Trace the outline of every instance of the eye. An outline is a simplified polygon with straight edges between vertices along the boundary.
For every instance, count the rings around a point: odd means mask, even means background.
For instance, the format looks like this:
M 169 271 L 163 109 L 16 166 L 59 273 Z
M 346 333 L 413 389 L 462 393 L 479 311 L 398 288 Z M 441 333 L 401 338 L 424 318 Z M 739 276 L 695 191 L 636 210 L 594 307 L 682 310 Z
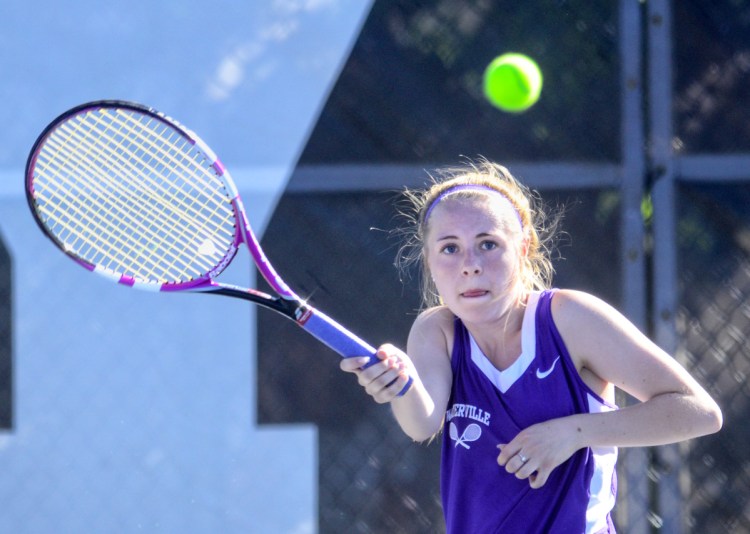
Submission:
M 453 244 L 445 244 L 442 248 L 441 246 L 440 252 L 444 254 L 455 254 L 458 250 L 458 249 L 457 245 Z
M 480 248 L 483 250 L 492 250 L 496 249 L 499 245 L 494 241 L 489 240 L 485 240 L 480 243 Z

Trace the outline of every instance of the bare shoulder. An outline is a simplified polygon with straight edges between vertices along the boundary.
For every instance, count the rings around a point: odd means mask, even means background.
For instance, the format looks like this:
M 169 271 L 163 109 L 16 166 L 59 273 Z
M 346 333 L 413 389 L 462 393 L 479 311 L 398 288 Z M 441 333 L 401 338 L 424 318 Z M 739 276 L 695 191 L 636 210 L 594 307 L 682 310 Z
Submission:
M 412 325 L 409 337 L 409 353 L 416 352 L 423 352 L 422 348 L 429 349 L 425 352 L 432 352 L 440 348 L 442 353 L 447 351 L 448 347 L 452 347 L 454 332 L 453 333 L 454 316 L 450 310 L 444 306 L 438 306 L 422 311 Z
M 629 330 L 633 328 L 629 321 L 616 309 L 598 297 L 582 291 L 572 290 L 558 290 L 553 297 L 551 307 L 553 319 L 561 334 L 573 334 L 577 332 L 595 335 L 599 329 L 622 329 Z
M 616 309 L 598 297 L 585 292 L 573 290 L 561 290 L 555 293 L 552 302 L 552 314 L 555 324 L 578 367 L 588 367 L 592 360 L 603 354 L 617 353 L 626 341 L 630 344 L 643 346 L 649 343 L 638 329 Z
M 678 391 L 689 380 L 673 359 L 643 334 L 623 315 L 604 301 L 585 292 L 564 290 L 555 294 L 552 303 L 552 315 L 559 332 L 579 370 L 586 369 L 598 377 L 617 386 L 640 400 L 645 400 L 663 391 Z
M 415 321 L 415 326 L 419 325 L 420 327 L 431 328 L 438 328 L 443 329 L 449 326 L 452 328 L 454 317 L 453 313 L 445 306 L 436 306 L 425 310 L 420 313 Z
M 609 304 L 594 295 L 578 290 L 562 289 L 555 292 L 552 302 L 552 315 L 564 320 L 568 316 L 572 314 L 569 318 L 575 320 L 581 315 L 609 313 L 616 311 Z
M 691 405 L 709 416 L 712 432 L 721 427 L 721 414 L 719 408 L 697 381 L 671 356 L 653 342 L 622 314 L 600 299 L 585 292 L 562 290 L 555 294 L 552 301 L 552 311 L 553 319 L 583 379 L 596 391 L 597 384 L 603 388 L 605 384 L 610 384 L 628 393 L 640 401 L 646 401 L 663 394 L 689 395 L 695 403 Z

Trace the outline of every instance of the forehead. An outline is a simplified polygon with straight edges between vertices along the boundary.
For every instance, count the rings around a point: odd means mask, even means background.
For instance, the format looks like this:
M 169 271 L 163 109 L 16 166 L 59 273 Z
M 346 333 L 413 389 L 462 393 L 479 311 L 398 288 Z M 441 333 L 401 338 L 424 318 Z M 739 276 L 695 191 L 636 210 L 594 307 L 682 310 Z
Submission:
M 456 194 L 450 195 L 441 200 L 431 213 L 427 222 L 427 231 L 433 228 L 450 227 L 469 225 L 486 225 L 486 230 L 493 229 L 510 228 L 513 224 L 518 225 L 518 217 L 510 201 L 498 194 L 489 194 L 476 192 L 468 195 Z

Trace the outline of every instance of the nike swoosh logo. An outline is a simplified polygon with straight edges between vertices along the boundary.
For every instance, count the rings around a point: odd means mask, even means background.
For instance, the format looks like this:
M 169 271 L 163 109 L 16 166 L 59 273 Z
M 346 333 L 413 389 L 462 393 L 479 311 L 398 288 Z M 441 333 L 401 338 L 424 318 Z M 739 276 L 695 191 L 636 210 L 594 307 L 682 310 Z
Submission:
M 550 375 L 553 371 L 560 357 L 559 355 L 554 361 L 550 368 L 545 371 L 540 370 L 542 369 L 537 369 L 536 374 L 537 378 L 542 379 L 543 379 Z

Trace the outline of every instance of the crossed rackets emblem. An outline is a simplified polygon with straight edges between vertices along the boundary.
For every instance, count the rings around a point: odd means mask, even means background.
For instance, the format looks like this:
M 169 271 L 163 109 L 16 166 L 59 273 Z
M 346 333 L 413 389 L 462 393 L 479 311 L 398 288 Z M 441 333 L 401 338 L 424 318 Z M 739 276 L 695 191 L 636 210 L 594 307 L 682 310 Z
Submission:
M 460 445 L 467 449 L 471 449 L 467 443 L 478 440 L 482 433 L 481 427 L 477 423 L 472 423 L 468 425 L 460 436 L 458 429 L 454 422 L 451 422 L 449 426 L 449 434 L 451 439 L 455 442 L 455 446 Z

